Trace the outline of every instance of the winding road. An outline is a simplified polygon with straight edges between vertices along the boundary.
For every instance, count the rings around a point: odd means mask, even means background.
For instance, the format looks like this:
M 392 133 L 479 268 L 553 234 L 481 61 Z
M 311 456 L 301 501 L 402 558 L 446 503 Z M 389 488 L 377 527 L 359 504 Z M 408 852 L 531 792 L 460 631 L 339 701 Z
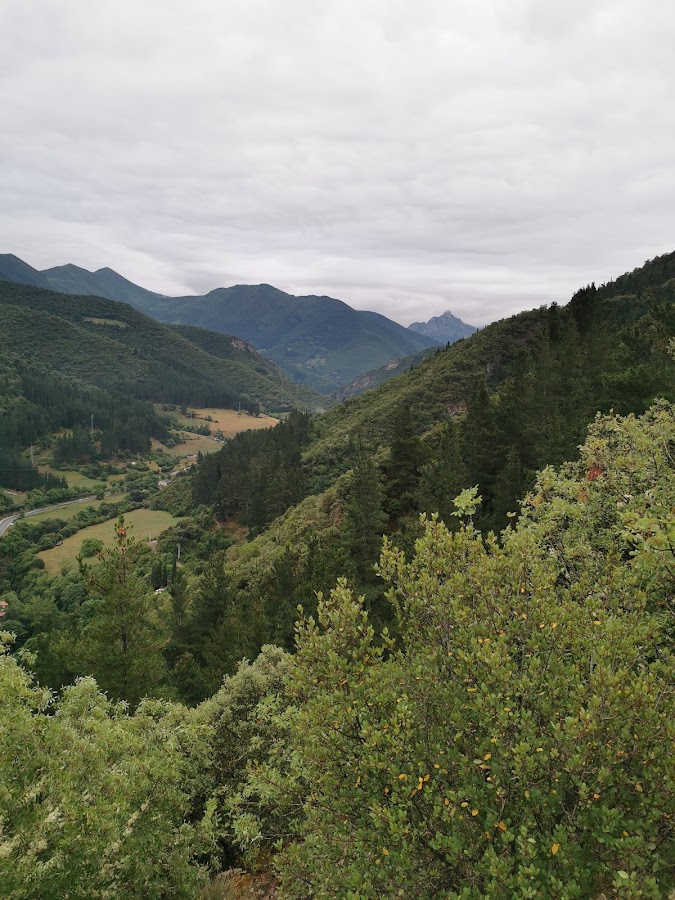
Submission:
M 97 498 L 93 495 L 70 501 L 56 504 L 46 507 L 33 510 L 25 511 L 25 517 L 33 516 L 45 512 L 70 506 L 75 504 L 89 502 Z M 16 520 L 20 518 L 21 513 L 16 513 L 0 520 L 0 537 L 5 534 L 8 529 L 14 524 Z

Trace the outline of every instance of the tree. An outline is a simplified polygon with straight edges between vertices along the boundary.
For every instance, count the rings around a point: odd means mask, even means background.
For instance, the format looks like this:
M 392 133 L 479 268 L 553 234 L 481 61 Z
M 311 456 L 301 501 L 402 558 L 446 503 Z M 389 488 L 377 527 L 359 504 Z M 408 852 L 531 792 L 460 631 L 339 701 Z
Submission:
M 378 556 L 381 545 L 382 536 L 387 519 L 383 509 L 384 499 L 380 470 L 369 454 L 361 452 L 357 457 L 349 479 L 348 490 L 345 507 L 346 519 L 343 530 L 345 544 L 353 560 L 356 577 L 362 582 L 372 580 L 374 576 L 373 568 Z
M 466 467 L 462 458 L 458 428 L 453 419 L 449 419 L 443 429 L 437 450 L 428 464 L 424 466 L 419 488 L 420 496 L 419 506 L 421 511 L 429 513 L 437 512 L 442 520 L 451 528 L 453 521 L 453 500 L 467 485 Z
M 90 592 L 97 598 L 96 612 L 91 621 L 84 629 L 76 651 L 82 660 L 81 670 L 88 671 L 95 675 L 101 686 L 113 697 L 135 704 L 144 696 L 153 696 L 166 680 L 166 669 L 162 652 L 168 641 L 168 628 L 162 595 L 154 595 L 144 580 L 137 575 L 134 568 L 138 550 L 135 540 L 131 537 L 122 515 L 115 525 L 116 542 L 112 548 L 100 551 L 98 565 L 85 569 Z
M 404 405 L 394 419 L 390 449 L 390 458 L 386 467 L 386 489 L 388 501 L 388 511 L 396 518 L 401 518 L 417 508 L 418 490 L 421 469 L 426 461 L 426 454 L 420 438 L 417 436 L 410 406 Z

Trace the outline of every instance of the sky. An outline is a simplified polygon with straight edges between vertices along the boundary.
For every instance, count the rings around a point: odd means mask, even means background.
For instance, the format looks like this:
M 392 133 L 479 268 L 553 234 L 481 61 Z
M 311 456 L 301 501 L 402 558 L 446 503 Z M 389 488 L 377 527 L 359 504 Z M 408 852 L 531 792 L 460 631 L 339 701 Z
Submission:
M 668 0 L 211 0 L 0 0 L 0 252 L 13 252 L 38 269 L 70 262 L 92 269 L 108 266 L 151 290 L 180 296 L 238 283 L 270 283 L 294 294 L 327 294 L 407 324 L 449 310 L 476 326 L 553 300 L 564 304 L 581 284 L 606 281 L 675 246 L 675 4 Z

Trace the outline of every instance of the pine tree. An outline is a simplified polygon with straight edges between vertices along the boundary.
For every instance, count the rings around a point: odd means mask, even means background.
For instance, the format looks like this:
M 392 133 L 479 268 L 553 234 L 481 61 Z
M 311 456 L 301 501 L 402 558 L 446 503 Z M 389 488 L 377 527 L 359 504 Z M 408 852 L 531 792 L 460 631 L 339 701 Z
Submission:
M 386 469 L 386 489 L 388 501 L 388 512 L 396 519 L 413 512 L 417 508 L 418 490 L 421 469 L 426 461 L 426 453 L 421 441 L 417 435 L 410 407 L 404 406 L 394 420 L 392 441 L 390 447 L 390 459 Z
M 100 552 L 98 566 L 85 570 L 90 592 L 100 598 L 95 615 L 84 631 L 79 647 L 85 669 L 94 674 L 102 688 L 112 696 L 136 704 L 142 697 L 155 694 L 165 681 L 166 671 L 162 652 L 168 641 L 168 627 L 164 620 L 164 611 L 155 606 L 155 597 L 148 589 L 146 582 L 136 574 L 135 565 L 138 547 L 130 535 L 122 515 L 115 526 L 116 541 L 114 547 Z
M 345 543 L 354 563 L 355 573 L 361 582 L 373 579 L 373 567 L 380 553 L 382 536 L 387 517 L 383 511 L 384 496 L 379 469 L 368 454 L 360 453 L 357 457 L 349 482 L 349 491 L 346 504 L 346 520 L 343 530 Z
M 421 511 L 429 513 L 437 512 L 449 528 L 455 524 L 453 499 L 468 485 L 466 468 L 461 452 L 458 428 L 453 419 L 449 419 L 443 430 L 437 451 L 431 461 L 423 469 L 420 484 L 420 496 L 419 507 Z

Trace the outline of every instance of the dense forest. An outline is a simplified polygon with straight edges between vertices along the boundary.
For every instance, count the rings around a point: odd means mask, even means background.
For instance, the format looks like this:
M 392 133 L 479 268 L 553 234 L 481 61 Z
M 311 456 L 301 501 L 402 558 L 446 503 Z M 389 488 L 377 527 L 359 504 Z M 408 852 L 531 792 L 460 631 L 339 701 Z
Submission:
M 62 374 L 73 376 L 96 386 L 140 400 L 194 405 L 279 411 L 294 408 L 314 410 L 323 404 L 319 395 L 309 389 L 295 385 L 274 365 L 241 340 L 223 335 L 210 335 L 202 329 L 174 327 L 154 321 L 126 304 L 97 297 L 71 296 L 20 284 L 0 281 L 0 351 L 19 354 L 25 359 L 38 362 Z
M 25 491 L 38 487 L 47 489 L 64 485 L 63 480 L 51 474 L 39 473 L 25 454 L 26 448 L 40 445 L 57 431 L 61 435 L 54 440 L 54 462 L 85 464 L 100 458 L 108 459 L 120 452 L 147 453 L 150 449 L 152 437 L 165 441 L 169 435 L 166 422 L 156 414 L 151 404 L 140 402 L 118 394 L 113 394 L 31 363 L 25 362 L 17 355 L 7 354 L 0 363 L 0 486 Z
M 497 322 L 375 389 L 315 417 L 294 411 L 274 429 L 241 433 L 157 493 L 154 473 L 127 475 L 138 493 L 72 520 L 20 521 L 0 541 L 0 608 L 7 647 L 0 666 L 4 751 L 0 868 L 9 897 L 64 896 L 195 897 L 205 882 L 226 898 L 231 867 L 267 874 L 283 897 L 667 897 L 675 882 L 675 772 L 671 753 L 675 715 L 672 644 L 675 478 L 675 253 L 606 285 L 584 287 L 565 308 L 552 305 Z M 84 453 L 89 432 L 77 418 L 78 386 L 44 377 L 51 401 L 40 406 L 40 377 L 20 374 L 16 360 L 5 396 L 35 407 L 33 418 L 48 430 L 51 405 L 74 418 L 53 451 L 65 461 Z M 119 516 L 114 547 L 82 549 L 77 565 L 50 577 L 36 551 L 77 532 L 80 522 Z M 166 509 L 182 518 L 151 546 L 135 539 L 123 515 L 136 503 Z M 116 417 L 114 393 L 101 392 L 101 416 Z

